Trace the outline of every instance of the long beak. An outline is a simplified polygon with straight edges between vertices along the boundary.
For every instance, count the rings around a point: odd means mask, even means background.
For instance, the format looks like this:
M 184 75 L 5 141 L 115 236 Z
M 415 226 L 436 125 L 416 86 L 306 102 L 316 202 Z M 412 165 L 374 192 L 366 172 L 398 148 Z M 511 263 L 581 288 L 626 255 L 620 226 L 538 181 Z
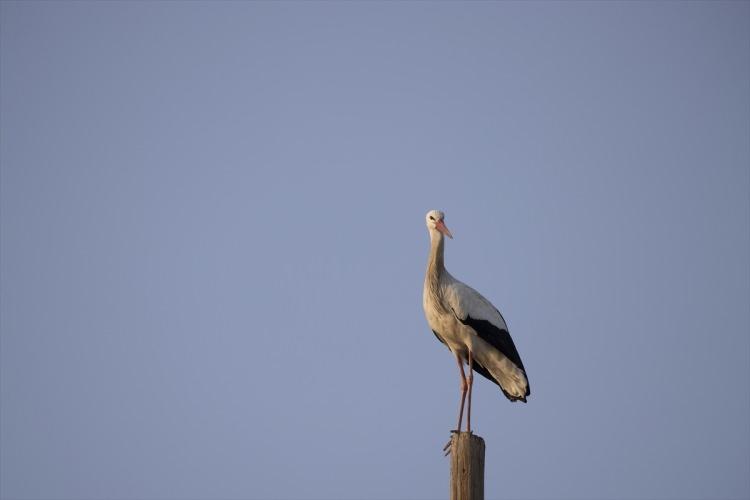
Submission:
M 451 233 L 444 223 L 443 220 L 439 220 L 436 224 L 436 229 L 445 235 L 452 239 L 453 239 L 453 237 Z

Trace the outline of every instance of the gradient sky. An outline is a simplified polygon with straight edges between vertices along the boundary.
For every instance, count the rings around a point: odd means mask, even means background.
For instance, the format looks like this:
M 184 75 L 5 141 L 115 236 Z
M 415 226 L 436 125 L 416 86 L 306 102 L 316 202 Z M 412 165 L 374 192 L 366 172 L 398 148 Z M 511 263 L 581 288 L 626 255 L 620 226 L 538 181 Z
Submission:
M 749 2 L 278 2 L 1 2 L 0 7 L 1 314 L 0 319 L 0 495 L 4 499 L 427 499 L 448 497 L 448 461 L 440 452 L 456 419 L 459 382 L 454 360 L 427 328 L 420 302 L 428 245 L 424 213 L 441 208 L 454 235 L 445 252 L 448 270 L 492 300 L 502 310 L 528 371 L 532 389 L 528 404 L 510 404 L 492 383 L 476 379 L 473 424 L 487 443 L 486 498 L 553 499 L 737 499 L 750 497 L 750 7 Z

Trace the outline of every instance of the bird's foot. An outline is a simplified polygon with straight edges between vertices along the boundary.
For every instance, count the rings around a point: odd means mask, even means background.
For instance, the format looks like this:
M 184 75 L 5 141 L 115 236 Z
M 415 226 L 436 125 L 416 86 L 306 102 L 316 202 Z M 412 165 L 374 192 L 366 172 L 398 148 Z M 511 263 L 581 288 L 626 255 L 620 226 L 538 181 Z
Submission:
M 451 438 L 446 444 L 443 448 L 444 456 L 448 456 L 451 452 L 451 445 L 453 441 L 453 437 L 451 437 Z M 453 434 L 460 434 L 460 430 L 451 430 L 450 433 Z

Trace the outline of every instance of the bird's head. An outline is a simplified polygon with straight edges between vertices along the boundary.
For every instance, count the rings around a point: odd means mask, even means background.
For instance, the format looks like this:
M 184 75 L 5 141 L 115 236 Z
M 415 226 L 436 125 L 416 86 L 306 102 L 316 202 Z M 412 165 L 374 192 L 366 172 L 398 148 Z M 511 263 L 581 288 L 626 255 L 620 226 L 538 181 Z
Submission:
M 444 220 L 445 215 L 443 212 L 436 210 L 430 210 L 426 215 L 426 224 L 430 232 L 437 231 L 447 236 L 452 239 L 453 238 L 451 233 L 445 225 Z

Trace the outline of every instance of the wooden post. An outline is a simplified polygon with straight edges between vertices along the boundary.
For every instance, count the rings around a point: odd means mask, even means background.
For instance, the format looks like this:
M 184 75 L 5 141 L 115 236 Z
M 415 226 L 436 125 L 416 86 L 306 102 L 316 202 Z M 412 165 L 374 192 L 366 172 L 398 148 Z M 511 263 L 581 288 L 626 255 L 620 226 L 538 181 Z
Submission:
M 450 500 L 484 500 L 484 471 L 485 443 L 482 438 L 466 431 L 452 434 L 451 441 L 451 465 Z

